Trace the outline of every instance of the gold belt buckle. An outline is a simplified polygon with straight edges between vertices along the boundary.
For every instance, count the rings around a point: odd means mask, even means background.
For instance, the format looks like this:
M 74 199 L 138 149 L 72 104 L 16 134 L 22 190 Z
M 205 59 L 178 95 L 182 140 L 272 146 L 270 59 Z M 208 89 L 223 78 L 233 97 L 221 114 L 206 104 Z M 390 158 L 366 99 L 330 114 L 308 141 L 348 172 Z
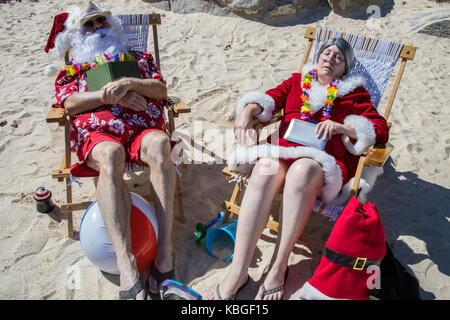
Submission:
M 367 260 L 367 258 L 362 258 L 358 257 L 355 262 L 354 266 L 353 267 L 354 270 L 359 270 L 357 271 L 363 270 Z M 361 263 L 359 262 L 362 262 L 362 266 L 360 267 L 357 266 Z

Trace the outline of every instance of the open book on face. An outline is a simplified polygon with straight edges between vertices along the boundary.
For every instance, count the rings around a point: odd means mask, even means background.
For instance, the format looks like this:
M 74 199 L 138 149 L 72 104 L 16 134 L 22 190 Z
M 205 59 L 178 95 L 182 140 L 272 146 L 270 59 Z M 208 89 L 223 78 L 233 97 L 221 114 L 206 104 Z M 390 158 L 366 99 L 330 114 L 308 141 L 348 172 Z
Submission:
M 293 142 L 306 146 L 313 147 L 323 151 L 327 142 L 327 139 L 325 140 L 316 137 L 316 131 L 315 133 L 316 124 L 309 122 L 296 119 L 292 119 L 286 132 L 283 139 Z

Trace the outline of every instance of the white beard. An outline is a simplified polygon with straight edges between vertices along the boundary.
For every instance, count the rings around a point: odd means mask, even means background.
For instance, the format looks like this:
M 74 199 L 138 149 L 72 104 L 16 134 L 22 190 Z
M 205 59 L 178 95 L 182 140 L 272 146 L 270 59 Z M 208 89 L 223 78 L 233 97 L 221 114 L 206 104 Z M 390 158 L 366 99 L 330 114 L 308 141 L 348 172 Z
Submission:
M 96 57 L 105 53 L 109 55 L 114 55 L 122 52 L 127 53 L 129 52 L 127 46 L 128 39 L 120 25 L 112 25 L 112 27 L 97 30 L 95 33 L 83 34 L 81 31 L 76 33 L 72 41 L 72 55 L 74 63 L 91 63 Z

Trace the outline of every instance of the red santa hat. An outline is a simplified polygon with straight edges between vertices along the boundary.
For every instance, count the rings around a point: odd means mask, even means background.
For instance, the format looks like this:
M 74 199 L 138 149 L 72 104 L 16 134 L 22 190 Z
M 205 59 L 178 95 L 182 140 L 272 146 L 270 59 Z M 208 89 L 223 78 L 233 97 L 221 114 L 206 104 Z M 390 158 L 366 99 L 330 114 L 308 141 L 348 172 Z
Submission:
M 353 196 L 336 222 L 326 243 L 320 263 L 314 273 L 313 277 L 306 282 L 300 291 L 300 298 L 310 300 L 331 300 L 338 299 L 367 300 L 373 283 L 369 278 L 378 275 L 369 267 L 374 265 L 379 266 L 386 252 L 385 233 L 379 214 L 375 205 L 370 203 L 363 204 Z
M 85 5 L 81 8 L 77 7 L 73 7 L 69 9 L 69 13 L 63 13 L 56 16 L 45 48 L 45 52 L 52 54 L 58 59 L 63 59 L 68 51 L 70 50 L 72 41 L 74 35 L 85 22 L 94 17 L 99 16 L 107 16 L 111 15 L 111 11 L 104 11 L 100 9 L 91 1 L 86 1 Z M 48 76 L 55 76 L 58 70 L 54 65 L 51 64 L 45 68 L 45 74 Z

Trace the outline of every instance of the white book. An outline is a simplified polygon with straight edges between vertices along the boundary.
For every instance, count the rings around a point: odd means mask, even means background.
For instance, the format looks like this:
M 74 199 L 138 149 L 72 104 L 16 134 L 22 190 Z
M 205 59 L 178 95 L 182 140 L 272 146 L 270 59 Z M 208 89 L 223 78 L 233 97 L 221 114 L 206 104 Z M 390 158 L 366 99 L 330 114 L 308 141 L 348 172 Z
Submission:
M 317 139 L 315 131 L 316 124 L 309 122 L 296 119 L 292 119 L 286 132 L 284 136 L 286 140 L 307 146 L 313 147 L 323 151 L 328 140 L 322 140 L 322 138 Z

